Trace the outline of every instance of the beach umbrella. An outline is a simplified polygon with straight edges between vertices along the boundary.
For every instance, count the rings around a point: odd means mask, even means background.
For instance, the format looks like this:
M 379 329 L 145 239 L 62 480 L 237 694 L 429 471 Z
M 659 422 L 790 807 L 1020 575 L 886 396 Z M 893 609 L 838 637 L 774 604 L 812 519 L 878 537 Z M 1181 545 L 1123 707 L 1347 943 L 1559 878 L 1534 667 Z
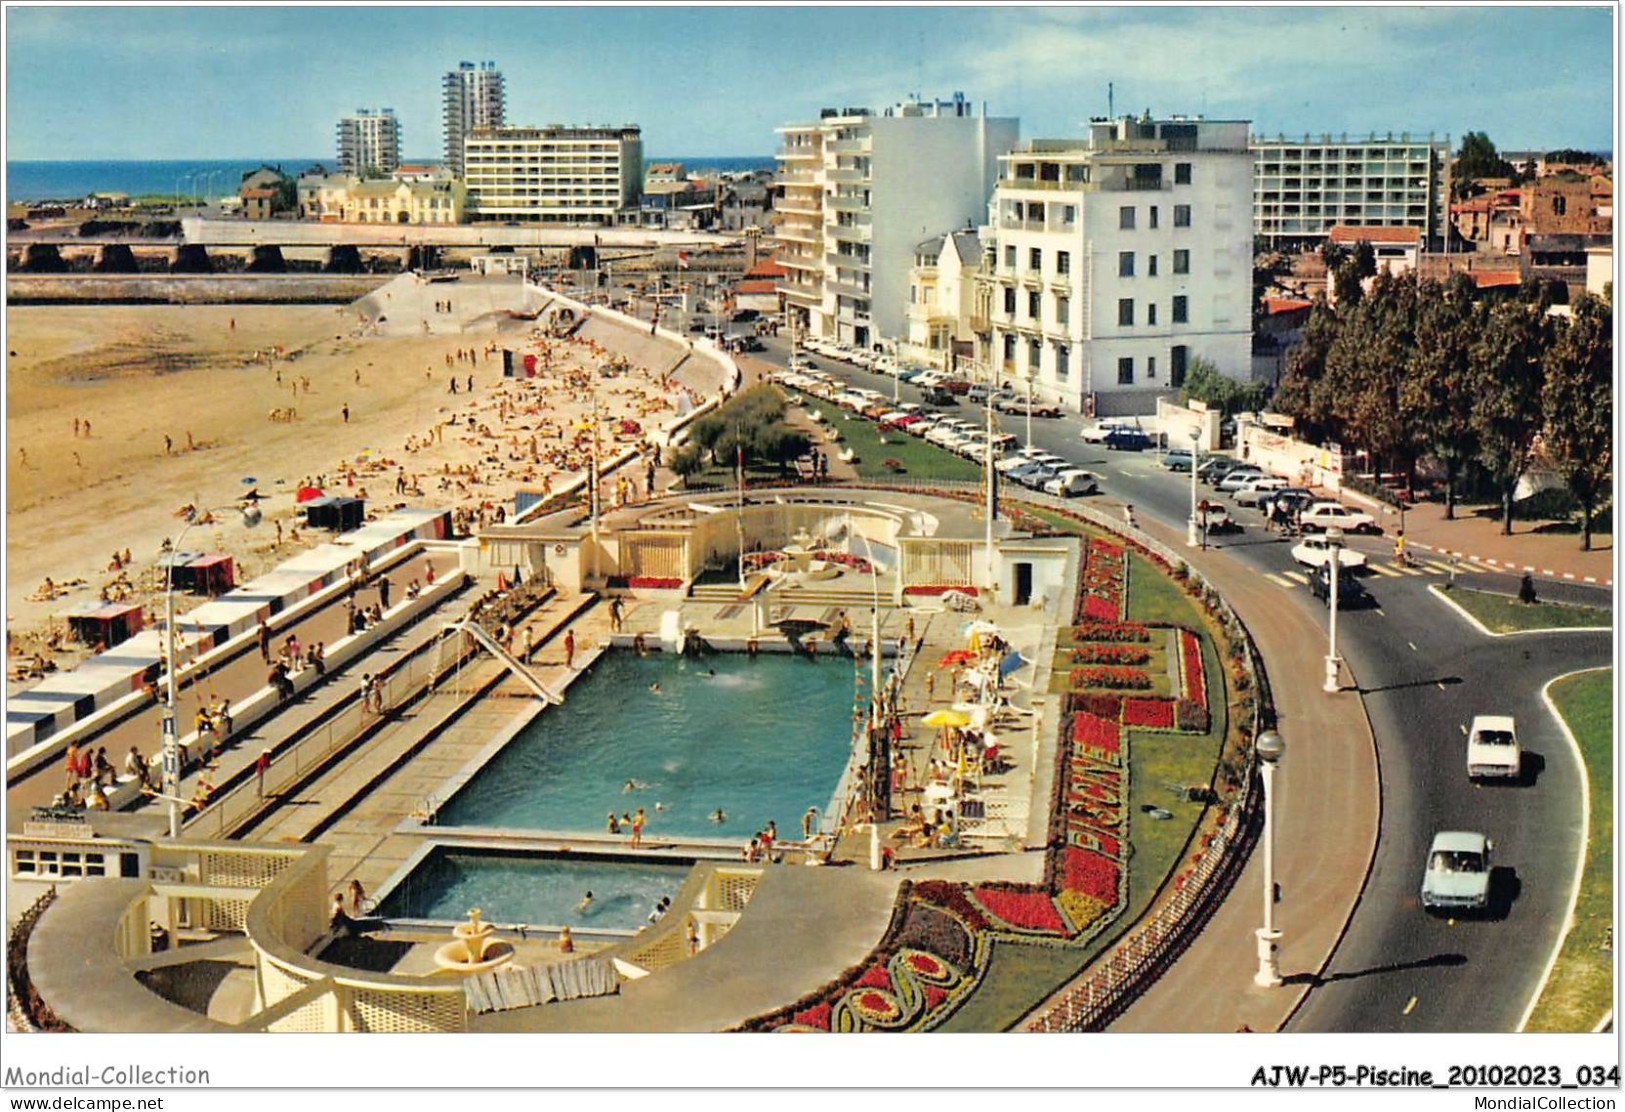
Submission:
M 944 654 L 939 660 L 937 667 L 942 668 L 961 665 L 969 663 L 972 658 L 973 654 L 967 650 L 953 650 Z
M 948 709 L 940 709 L 925 716 L 922 720 L 923 725 L 934 728 L 958 728 L 966 726 L 970 723 L 969 717 L 959 711 Z
M 1017 651 L 1011 651 L 1001 659 L 998 671 L 1001 678 L 1005 678 L 1028 662 Z

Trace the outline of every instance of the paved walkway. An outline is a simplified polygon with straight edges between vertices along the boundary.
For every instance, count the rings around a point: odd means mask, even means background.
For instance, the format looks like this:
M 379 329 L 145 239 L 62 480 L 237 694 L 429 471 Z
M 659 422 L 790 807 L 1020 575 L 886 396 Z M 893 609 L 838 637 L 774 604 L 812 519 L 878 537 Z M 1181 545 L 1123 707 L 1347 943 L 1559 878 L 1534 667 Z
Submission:
M 1457 507 L 1455 519 L 1446 520 L 1443 502 L 1419 502 L 1403 516 L 1407 546 L 1444 554 L 1453 554 L 1493 568 L 1518 572 L 1527 571 L 1542 577 L 1608 585 L 1613 583 L 1613 537 L 1608 534 L 1594 534 L 1591 551 L 1581 551 L 1578 532 L 1555 532 L 1552 522 L 1514 520 L 1511 536 L 1502 535 L 1499 516 L 1481 517 L 1474 512 L 1477 507 Z M 1374 514 L 1389 536 L 1397 532 L 1400 518 L 1396 509 L 1346 490 L 1343 500 L 1359 504 Z
M 1220 554 L 1191 552 L 1192 561 L 1219 589 L 1248 627 L 1262 656 L 1277 709 L 1277 727 L 1288 748 L 1276 775 L 1276 880 L 1280 893 L 1275 925 L 1282 930 L 1280 969 L 1287 978 L 1323 971 L 1357 904 L 1376 845 L 1380 812 L 1380 788 L 1374 742 L 1362 704 L 1345 669 L 1343 693 L 1325 694 L 1323 656 L 1304 647 L 1324 644 L 1324 634 L 1304 608 L 1280 605 L 1279 589 Z M 1129 1032 L 1233 1032 L 1243 1024 L 1255 1031 L 1278 1030 L 1309 988 L 1302 983 L 1264 990 L 1251 983 L 1257 966 L 1254 930 L 1262 924 L 1262 853 L 1255 850 L 1232 892 L 1183 956 L 1109 1028 Z M 1153 523 L 1145 530 L 1183 554 L 1183 531 Z

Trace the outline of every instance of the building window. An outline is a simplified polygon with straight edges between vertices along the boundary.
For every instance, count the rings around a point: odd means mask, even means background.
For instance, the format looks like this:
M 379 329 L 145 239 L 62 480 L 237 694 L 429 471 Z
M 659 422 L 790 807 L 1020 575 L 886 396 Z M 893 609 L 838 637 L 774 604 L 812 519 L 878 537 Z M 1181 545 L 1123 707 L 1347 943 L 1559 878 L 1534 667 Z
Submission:
M 1146 363 L 1146 377 L 1153 380 L 1156 376 L 1156 356 L 1148 356 Z
M 911 283 L 910 290 L 910 295 L 909 300 L 910 304 L 919 304 L 920 300 L 918 294 L 918 287 Z
M 1159 227 L 1159 206 L 1149 206 L 1149 228 L 1154 229 Z
M 1042 249 L 1034 247 L 1029 249 L 1029 268 L 1036 272 L 1042 270 Z
M 1134 299 L 1119 299 L 1118 322 L 1120 327 L 1129 327 L 1134 325 Z
M 1003 337 L 1003 359 L 1007 362 L 1013 362 L 1015 355 L 1015 340 L 1014 336 L 1007 333 Z
M 1076 215 L 1076 208 L 1072 205 L 1066 205 L 1062 207 L 1062 222 L 1064 226 L 1069 226 L 1075 223 Z
M 1191 227 L 1191 206 L 1187 205 L 1176 205 L 1174 208 L 1174 227 Z
M 1014 270 L 1016 263 L 1016 248 L 1012 245 L 1007 245 L 1005 251 L 1005 268 L 1008 270 Z
M 1029 374 L 1035 376 L 1040 373 L 1041 365 L 1042 343 L 1037 340 L 1031 340 L 1029 344 L 1028 360 Z
M 1055 301 L 1056 309 L 1056 322 L 1060 325 L 1065 325 L 1069 324 L 1070 308 L 1070 302 L 1068 297 L 1057 297 Z
M 1172 322 L 1178 324 L 1188 323 L 1188 300 L 1186 296 L 1176 295 L 1173 299 Z
M 1184 345 L 1175 345 L 1171 351 L 1171 373 L 1170 382 L 1172 386 L 1176 388 L 1184 385 L 1188 361 L 1188 347 Z
M 1180 163 L 1176 163 L 1174 169 L 1174 180 L 1176 185 L 1186 185 L 1191 184 L 1191 172 L 1192 164 L 1185 162 Z
M 1130 278 L 1134 277 L 1134 261 L 1135 257 L 1133 252 L 1119 252 L 1119 277 Z
M 1148 266 L 1147 273 L 1149 277 L 1156 277 L 1158 273 L 1158 258 L 1155 254 L 1148 257 Z
M 1157 323 L 1157 306 L 1155 302 L 1150 302 L 1147 307 L 1147 324 L 1154 327 Z
M 1069 348 L 1063 344 L 1056 344 L 1054 348 L 1055 358 L 1055 379 L 1064 381 L 1069 375 Z
M 1118 359 L 1118 385 L 1131 385 L 1134 381 L 1133 357 L 1123 357 Z
M 1013 287 L 1006 286 L 1004 289 L 1004 311 L 1006 315 L 1013 317 L 1016 311 L 1016 293 Z
M 1121 206 L 1119 212 L 1119 228 L 1122 230 L 1131 230 L 1135 228 L 1135 210 L 1133 206 Z
M 1041 296 L 1039 292 L 1035 291 L 1029 291 L 1027 303 L 1027 314 L 1029 318 L 1035 321 L 1039 320 L 1041 316 Z
M 1177 275 L 1184 275 L 1189 274 L 1190 258 L 1190 250 L 1176 249 L 1173 253 L 1173 273 Z
M 1065 276 L 1070 274 L 1070 252 L 1064 251 L 1057 252 L 1057 274 L 1061 276 Z

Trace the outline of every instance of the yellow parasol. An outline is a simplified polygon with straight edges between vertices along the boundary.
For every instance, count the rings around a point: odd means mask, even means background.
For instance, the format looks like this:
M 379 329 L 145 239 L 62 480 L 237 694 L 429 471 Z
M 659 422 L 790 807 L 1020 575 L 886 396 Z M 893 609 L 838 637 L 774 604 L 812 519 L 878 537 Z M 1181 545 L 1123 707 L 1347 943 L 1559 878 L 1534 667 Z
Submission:
M 947 709 L 940 709 L 925 716 L 922 720 L 923 725 L 934 728 L 959 728 L 969 725 L 970 721 L 969 717 L 958 711 Z

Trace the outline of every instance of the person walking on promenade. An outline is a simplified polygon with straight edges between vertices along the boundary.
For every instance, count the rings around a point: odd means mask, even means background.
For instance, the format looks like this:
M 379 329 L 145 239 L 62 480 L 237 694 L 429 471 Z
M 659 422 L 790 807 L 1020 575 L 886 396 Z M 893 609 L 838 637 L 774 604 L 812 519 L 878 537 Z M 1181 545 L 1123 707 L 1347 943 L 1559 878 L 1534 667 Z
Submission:
M 343 423 L 348 423 L 350 416 L 350 410 L 346 401 L 341 407 L 341 412 Z
M 262 619 L 259 625 L 257 633 L 258 645 L 262 660 L 268 665 L 271 661 L 270 649 L 271 643 L 271 632 L 267 623 Z
M 617 596 L 611 600 L 610 611 L 612 632 L 621 632 L 623 623 L 624 605 L 622 599 Z
M 379 602 L 381 610 L 387 610 L 390 605 L 390 596 L 392 587 L 390 579 L 386 575 L 380 579 L 378 586 Z
M 575 641 L 572 628 L 566 632 L 564 640 L 564 648 L 567 668 L 573 667 L 573 659 L 575 648 Z
M 270 764 L 270 749 L 262 749 L 255 762 L 256 793 L 258 798 L 264 799 L 264 778 Z

